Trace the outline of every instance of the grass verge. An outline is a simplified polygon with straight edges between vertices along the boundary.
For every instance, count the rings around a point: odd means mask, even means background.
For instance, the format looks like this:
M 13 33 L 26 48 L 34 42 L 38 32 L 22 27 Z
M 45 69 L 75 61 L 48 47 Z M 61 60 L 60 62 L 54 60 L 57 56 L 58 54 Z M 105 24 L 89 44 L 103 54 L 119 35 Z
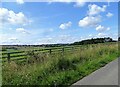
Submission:
M 116 43 L 112 44 L 104 44 L 90 45 L 84 46 L 79 49 L 75 51 L 70 52 L 60 53 L 50 55 L 46 54 L 32 54 L 30 58 L 28 60 L 30 61 L 23 64 L 12 62 L 10 64 L 6 63 L 3 66 L 3 85 L 43 85 L 41 86 L 47 85 L 52 87 L 55 86 L 62 86 L 60 85 L 68 86 L 88 75 L 99 68 L 104 66 L 108 63 L 112 61 L 118 57 L 118 52 L 117 47 L 118 47 Z M 36 60 L 37 58 L 37 62 Z

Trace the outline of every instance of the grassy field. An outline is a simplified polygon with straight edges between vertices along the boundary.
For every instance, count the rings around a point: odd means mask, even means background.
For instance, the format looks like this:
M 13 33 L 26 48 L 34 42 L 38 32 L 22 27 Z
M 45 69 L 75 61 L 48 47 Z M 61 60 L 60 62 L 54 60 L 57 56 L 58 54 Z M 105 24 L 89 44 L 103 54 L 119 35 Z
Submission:
M 105 43 L 103 44 L 84 45 L 79 48 L 79 49 L 72 51 L 65 51 L 64 53 L 60 52 L 52 53 L 54 54 L 42 53 L 32 53 L 32 51 L 28 53 L 28 54 L 26 62 L 22 63 L 19 63 L 15 61 L 11 61 L 10 63 L 5 62 L 2 67 L 3 68 L 2 71 L 2 84 L 5 85 L 43 85 L 56 86 L 63 85 L 70 86 L 70 85 L 86 76 L 96 70 L 117 58 L 118 58 L 118 44 L 116 43 Z
M 73 51 L 80 48 L 82 46 L 78 45 L 75 45 L 77 46 L 67 46 L 53 47 L 32 47 L 34 46 L 28 47 L 21 47 L 21 48 L 16 46 L 16 47 L 13 48 L 13 46 L 8 46 L 10 47 L 3 46 L 2 49 L 3 47 L 3 51 L 1 51 L 2 56 L 2 60 L 3 62 L 8 61 L 7 57 L 8 59 L 8 52 L 10 55 L 10 60 L 15 60 L 13 61 L 17 60 L 16 61 L 20 60 L 23 61 L 27 59 L 28 52 L 29 53 L 34 51 L 36 53 L 40 52 L 38 53 L 42 52 L 40 53 L 51 53 L 62 52 L 64 48 L 64 51 L 71 51 L 72 50 Z

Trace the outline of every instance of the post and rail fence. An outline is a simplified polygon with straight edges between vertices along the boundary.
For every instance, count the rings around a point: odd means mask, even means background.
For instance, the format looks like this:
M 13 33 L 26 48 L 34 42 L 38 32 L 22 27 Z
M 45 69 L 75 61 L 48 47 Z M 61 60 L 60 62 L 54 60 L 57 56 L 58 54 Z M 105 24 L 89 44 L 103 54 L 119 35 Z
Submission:
M 17 60 L 21 60 L 26 59 L 27 54 L 24 52 L 30 52 L 28 51 L 19 51 L 19 50 L 15 52 L 10 52 L 10 50 L 7 50 L 7 52 L 2 53 L 2 57 L 1 61 L 6 62 L 6 61 L 9 62 L 12 60 L 12 61 Z M 57 52 L 62 52 L 62 55 L 64 55 L 64 52 L 69 51 L 73 52 L 74 51 L 76 50 L 74 49 L 78 49 L 81 47 L 79 46 L 75 46 L 77 47 L 69 46 L 71 47 L 67 47 L 55 48 L 51 48 L 47 49 L 49 48 L 45 49 L 39 49 L 35 50 L 37 49 L 33 50 L 33 51 L 37 53 L 38 52 L 47 53 L 51 54 Z M 1 52 L 2 52 L 2 51 L 1 50 Z

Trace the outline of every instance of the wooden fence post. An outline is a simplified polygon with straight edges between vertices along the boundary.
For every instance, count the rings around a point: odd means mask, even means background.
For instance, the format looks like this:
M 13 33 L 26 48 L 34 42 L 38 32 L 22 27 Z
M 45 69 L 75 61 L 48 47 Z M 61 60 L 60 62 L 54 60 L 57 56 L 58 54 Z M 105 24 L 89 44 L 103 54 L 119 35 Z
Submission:
M 64 54 L 64 46 L 62 49 L 62 53 Z
M 63 59 L 64 57 L 64 46 L 62 49 L 62 53 L 61 54 Z
M 52 49 L 49 49 L 50 55 L 52 53 Z
M 74 47 L 72 47 L 72 52 L 74 52 Z
M 7 53 L 8 57 L 7 60 L 8 58 L 8 64 L 10 61 L 10 53 Z

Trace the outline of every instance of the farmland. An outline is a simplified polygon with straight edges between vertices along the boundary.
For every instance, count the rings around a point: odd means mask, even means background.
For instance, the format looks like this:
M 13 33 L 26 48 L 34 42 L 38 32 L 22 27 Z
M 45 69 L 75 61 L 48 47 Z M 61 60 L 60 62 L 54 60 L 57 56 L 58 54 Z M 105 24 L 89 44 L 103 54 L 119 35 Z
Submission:
M 78 49 L 82 46 L 77 45 L 75 46 L 67 46 L 53 47 L 31 47 L 33 46 L 29 47 L 22 47 L 18 48 L 17 46 L 13 47 L 12 46 L 6 47 L 3 46 L 3 50 L 1 52 L 2 56 L 2 60 L 0 60 L 4 62 L 8 61 L 8 53 L 10 56 L 10 60 L 15 60 L 13 61 L 18 60 L 19 60 L 23 61 L 27 59 L 26 57 L 29 55 L 27 54 L 31 52 L 38 53 L 42 53 L 49 54 L 60 53 L 58 52 L 63 53 L 65 52 L 63 51 L 67 52 L 65 51 L 73 51 Z
M 107 43 L 103 43 L 84 45 L 73 45 L 69 46 L 51 47 L 20 47 L 16 49 L 14 49 L 6 50 L 6 47 L 3 47 L 4 50 L 0 52 L 2 52 L 2 57 L 1 61 L 3 62 L 2 71 L 2 80 L 3 85 L 51 85 L 49 86 L 56 85 L 66 85 L 68 86 L 80 79 L 91 73 L 101 67 L 105 65 L 118 57 L 118 43 L 116 42 L 109 42 Z M 10 60 L 8 60 L 8 54 L 10 54 Z

